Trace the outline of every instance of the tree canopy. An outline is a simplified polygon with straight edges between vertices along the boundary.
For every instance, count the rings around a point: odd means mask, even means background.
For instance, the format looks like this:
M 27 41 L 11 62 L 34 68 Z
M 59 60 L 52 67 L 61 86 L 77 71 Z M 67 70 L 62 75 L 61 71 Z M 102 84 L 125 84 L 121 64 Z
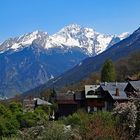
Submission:
M 116 75 L 115 68 L 113 64 L 112 60 L 108 60 L 110 59 L 106 60 L 101 71 L 101 81 L 104 82 L 112 82 L 116 80 Z

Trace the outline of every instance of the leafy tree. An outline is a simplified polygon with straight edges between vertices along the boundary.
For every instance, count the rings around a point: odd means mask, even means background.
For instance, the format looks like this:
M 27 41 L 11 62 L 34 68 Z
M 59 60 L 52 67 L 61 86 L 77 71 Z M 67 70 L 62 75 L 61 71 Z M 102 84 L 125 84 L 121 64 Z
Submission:
M 116 80 L 116 74 L 114 66 L 111 60 L 106 60 L 101 71 L 101 81 L 104 82 L 111 82 Z
M 44 106 L 37 107 L 34 112 L 36 114 L 37 118 L 39 124 L 41 124 L 49 120 L 50 108 L 49 107 L 44 105 Z M 47 107 L 48 107 L 48 108 L 47 109 Z
M 12 102 L 11 104 L 10 102 L 9 108 L 12 112 L 13 113 L 17 113 L 22 112 L 22 104 L 20 103 Z
M 24 114 L 19 114 L 17 120 L 18 118 L 19 124 L 20 122 L 20 127 L 23 128 L 28 128 L 36 125 L 38 121 L 38 118 L 36 113 L 32 112 L 27 112 Z
M 16 115 L 12 113 L 12 112 L 9 108 L 8 106 L 1 104 L 0 105 L 0 138 L 3 136 L 9 136 L 15 134 L 16 134 L 19 129 L 19 125 L 20 126 L 16 118 Z
M 119 118 L 119 121 L 118 126 L 122 126 L 120 127 L 125 129 L 125 133 L 126 132 L 128 133 L 127 137 L 129 137 L 124 139 L 133 139 L 135 135 L 135 132 L 137 120 L 137 106 L 133 103 L 135 102 L 129 102 L 125 103 L 121 103 L 116 106 L 113 111 L 113 115 Z
M 13 117 L 15 116 L 11 116 L 11 118 L 8 118 L 0 117 L 0 139 L 2 135 L 3 136 L 9 136 L 13 134 L 16 134 L 19 128 L 19 124 L 17 120 L 15 120 L 17 119 Z

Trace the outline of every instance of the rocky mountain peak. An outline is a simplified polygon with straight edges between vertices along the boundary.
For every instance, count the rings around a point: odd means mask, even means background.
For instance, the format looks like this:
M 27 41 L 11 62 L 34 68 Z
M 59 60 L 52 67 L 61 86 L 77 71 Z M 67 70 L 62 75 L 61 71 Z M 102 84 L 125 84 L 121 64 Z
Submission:
M 45 32 L 37 30 L 33 32 L 25 34 L 21 36 L 13 38 L 11 38 L 7 40 L 0 45 L 0 53 L 4 52 L 10 49 L 12 49 L 14 52 L 15 50 L 17 51 L 32 44 L 32 43 L 36 43 L 39 46 L 43 47 L 45 49 L 56 48 L 64 49 L 64 46 L 66 46 L 65 49 L 70 50 L 76 47 L 80 48 L 86 55 L 93 56 L 97 55 L 101 53 L 107 49 L 107 48 L 128 36 L 128 33 L 124 33 L 118 36 L 109 35 L 96 32 L 94 29 L 90 28 L 83 27 L 79 25 L 75 24 L 71 24 L 63 28 L 58 32 L 51 36 L 49 36 L 47 32 Z M 65 52 L 67 50 L 64 50 L 64 51 Z

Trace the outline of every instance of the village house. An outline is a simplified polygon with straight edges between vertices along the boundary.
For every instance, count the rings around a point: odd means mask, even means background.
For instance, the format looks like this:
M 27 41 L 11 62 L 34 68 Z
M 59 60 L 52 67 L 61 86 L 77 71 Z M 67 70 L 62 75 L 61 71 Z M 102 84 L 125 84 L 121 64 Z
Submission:
M 85 85 L 85 97 L 87 109 L 87 112 L 102 111 L 111 111 L 113 109 L 114 105 L 120 103 L 129 101 L 127 95 L 124 90 L 127 84 L 128 83 L 122 83 L 112 82 L 108 82 L 110 83 L 104 82 L 106 83 L 100 83 L 100 85 Z
M 58 105 L 58 110 L 59 116 L 67 116 L 74 113 L 75 112 L 79 109 L 84 108 L 85 108 L 85 92 L 83 91 L 74 91 L 76 92 L 71 91 L 67 91 L 67 93 L 57 93 L 56 96 L 56 101 Z
M 27 98 L 23 100 L 23 108 L 25 112 L 30 112 L 34 111 L 35 108 L 39 106 L 46 105 L 51 106 L 52 104 L 47 101 L 44 100 L 39 98 L 33 98 L 29 97 L 31 98 Z
M 125 89 L 125 93 L 126 92 L 128 97 L 134 97 L 135 98 L 140 97 L 140 80 L 138 81 L 129 81 Z
M 125 88 L 127 84 L 128 83 L 122 82 L 108 82 L 110 83 L 105 82 L 103 83 L 101 83 L 100 86 L 101 93 L 103 98 L 104 98 L 105 104 L 105 109 L 109 111 L 111 111 L 113 109 L 114 105 L 120 103 L 129 101 L 128 100 L 128 99 L 127 95 L 124 90 L 125 90 Z
M 106 110 L 105 107 L 105 103 L 104 98 L 101 93 L 100 90 L 100 85 L 85 85 L 85 95 L 86 105 L 86 109 L 88 113 L 91 113 L 95 111 L 102 110 Z
M 66 92 L 68 93 L 57 93 L 56 96 L 56 101 L 58 105 L 58 110 L 59 116 L 67 116 L 71 114 L 72 114 L 77 111 L 77 103 L 74 99 L 74 93 L 70 91 Z
M 35 107 L 35 100 L 32 99 L 34 98 L 27 98 L 23 100 L 23 111 L 26 112 L 30 112 L 34 111 Z
M 140 81 L 132 81 L 128 82 L 107 82 L 101 83 L 98 85 L 85 85 L 85 90 L 81 91 L 67 91 L 66 93 L 62 93 L 56 92 L 55 98 L 55 102 L 58 104 L 58 108 L 56 112 L 55 112 L 59 117 L 71 115 L 79 109 L 84 109 L 89 113 L 95 112 L 98 111 L 111 111 L 115 106 L 116 105 L 120 103 L 127 102 L 132 96 L 137 98 L 139 96 L 140 98 Z M 53 105 L 47 101 L 44 100 L 39 98 L 32 98 L 34 99 L 27 98 L 29 99 L 24 99 L 23 104 L 24 107 L 26 111 L 32 111 L 36 108 L 35 107 L 42 105 L 49 105 L 47 106 Z
M 85 109 L 85 90 L 77 90 L 79 91 L 74 91 L 74 100 L 76 101 L 77 105 L 77 109 L 81 109 L 81 108 Z
M 110 111 L 114 108 L 115 104 L 116 104 L 129 101 L 127 95 L 124 90 L 126 88 L 127 84 L 128 83 L 124 83 L 110 82 L 109 83 L 105 82 L 106 83 L 100 83 L 100 85 L 85 85 L 85 91 L 81 91 L 75 92 L 68 91 L 67 93 L 57 93 L 56 100 L 56 101 L 58 104 L 58 111 L 61 117 L 62 116 L 67 116 L 75 112 L 79 109 L 82 108 L 86 109 L 87 112 L 90 113 L 98 111 Z

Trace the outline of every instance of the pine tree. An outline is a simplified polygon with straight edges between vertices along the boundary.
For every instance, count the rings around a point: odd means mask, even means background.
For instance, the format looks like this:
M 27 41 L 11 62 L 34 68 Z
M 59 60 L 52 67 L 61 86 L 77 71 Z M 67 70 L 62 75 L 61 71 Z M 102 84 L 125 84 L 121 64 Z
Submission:
M 53 86 L 53 88 L 50 92 L 49 102 L 50 101 L 52 103 L 56 102 L 56 92 L 54 88 Z
M 113 64 L 112 60 L 106 60 L 101 71 L 101 81 L 104 82 L 112 82 L 116 80 L 116 75 L 115 68 Z

